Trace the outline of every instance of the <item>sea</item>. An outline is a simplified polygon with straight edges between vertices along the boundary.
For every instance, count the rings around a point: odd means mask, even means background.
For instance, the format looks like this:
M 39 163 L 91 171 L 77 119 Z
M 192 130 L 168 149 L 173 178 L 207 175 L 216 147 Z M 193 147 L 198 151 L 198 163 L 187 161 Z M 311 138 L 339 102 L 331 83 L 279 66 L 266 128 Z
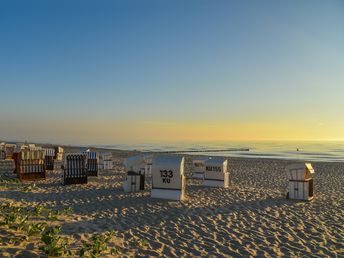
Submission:
M 137 150 L 145 152 L 168 152 L 193 155 L 219 156 L 234 157 L 259 158 L 269 158 L 284 159 L 306 161 L 315 161 L 340 162 L 344 161 L 344 141 L 240 141 L 242 142 L 234 141 L 223 142 L 214 141 L 212 142 L 183 142 L 163 143 L 155 142 L 156 143 L 135 144 L 94 145 L 94 147 L 127 150 Z

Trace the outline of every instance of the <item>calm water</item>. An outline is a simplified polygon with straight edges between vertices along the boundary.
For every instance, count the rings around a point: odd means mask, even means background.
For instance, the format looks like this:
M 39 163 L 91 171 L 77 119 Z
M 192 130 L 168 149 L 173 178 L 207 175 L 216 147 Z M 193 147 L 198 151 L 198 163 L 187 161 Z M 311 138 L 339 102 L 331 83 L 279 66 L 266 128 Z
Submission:
M 151 144 L 125 145 L 123 144 L 107 146 L 96 146 L 99 147 L 128 150 L 137 150 L 150 152 L 153 151 L 179 151 L 182 153 L 197 155 L 226 156 L 235 157 L 250 157 L 271 158 L 296 159 L 314 161 L 328 161 L 332 162 L 337 161 L 344 161 L 344 142 L 325 141 L 327 142 L 214 142 L 192 143 L 177 143 L 161 144 L 157 143 Z M 234 151 L 212 152 L 212 150 L 232 149 L 235 148 L 246 148 L 250 151 Z M 210 151 L 197 153 L 189 152 L 196 150 L 208 150 Z

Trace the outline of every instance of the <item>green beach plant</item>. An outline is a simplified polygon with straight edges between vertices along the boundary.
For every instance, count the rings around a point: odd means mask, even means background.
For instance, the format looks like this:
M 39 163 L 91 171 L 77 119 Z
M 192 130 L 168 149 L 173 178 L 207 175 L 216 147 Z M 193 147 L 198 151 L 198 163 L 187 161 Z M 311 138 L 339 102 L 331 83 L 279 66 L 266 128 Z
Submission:
M 46 219 L 50 221 L 54 221 L 58 220 L 58 217 L 56 216 L 68 215 L 72 214 L 73 210 L 71 207 L 65 208 L 61 210 L 54 210 L 49 208 L 42 205 L 38 205 L 34 207 L 34 212 L 36 216 L 42 216 L 46 218 Z
M 27 210 L 20 207 L 13 206 L 13 202 L 9 202 L 11 203 L 6 203 L 2 205 L 1 206 L 1 218 L 0 225 L 2 225 L 14 230 L 22 230 L 26 225 L 28 221 L 30 214 Z
M 46 254 L 46 255 L 54 257 L 72 255 L 72 252 L 69 250 L 67 241 L 60 236 L 57 234 L 59 234 L 61 230 L 61 226 L 58 226 L 50 228 L 48 230 L 44 232 L 41 238 L 41 242 L 42 241 L 44 245 L 43 245 L 38 248 Z
M 36 216 L 40 216 L 44 210 L 46 208 L 42 205 L 38 205 L 34 207 L 34 212 Z
M 90 241 L 83 241 L 82 243 L 82 247 L 79 252 L 80 257 L 93 257 L 91 258 L 99 257 L 100 254 L 104 252 L 109 250 L 107 243 L 109 241 L 115 236 L 116 232 L 115 231 L 112 231 L 101 234 L 97 234 L 93 236 L 92 237 Z M 114 248 L 112 249 L 111 249 L 110 253 L 114 254 L 119 252 L 119 250 L 115 248 Z
M 8 239 L 8 243 L 12 245 L 16 245 L 20 244 L 23 240 L 27 240 L 23 237 L 13 236 L 15 237 L 11 237 Z
M 11 245 L 16 245 L 20 244 L 24 241 L 40 240 L 42 244 L 38 247 L 42 252 L 49 257 L 73 256 L 75 251 L 71 251 L 67 239 L 60 236 L 61 226 L 55 226 L 50 222 L 58 220 L 58 216 L 69 215 L 74 211 L 70 207 L 58 210 L 51 209 L 40 204 L 32 208 L 19 207 L 13 202 L 5 202 L 0 205 L 0 229 L 8 228 L 8 234 L 6 242 Z M 116 255 L 120 254 L 119 248 L 115 247 L 110 248 L 107 243 L 116 235 L 116 231 L 110 231 L 104 233 L 93 235 L 90 240 L 82 241 L 81 249 L 79 249 L 79 256 L 84 257 L 98 257 L 103 254 L 107 254 Z M 143 240 L 140 245 L 145 246 L 145 242 Z M 5 240 L 1 238 L 1 242 L 5 242 Z M 32 222 L 32 220 L 36 220 L 36 222 Z
M 27 237 L 27 241 L 30 237 L 34 236 L 37 236 L 44 232 L 47 226 L 47 224 L 45 223 L 32 223 L 30 224 L 29 224 L 25 230 L 26 230 Z

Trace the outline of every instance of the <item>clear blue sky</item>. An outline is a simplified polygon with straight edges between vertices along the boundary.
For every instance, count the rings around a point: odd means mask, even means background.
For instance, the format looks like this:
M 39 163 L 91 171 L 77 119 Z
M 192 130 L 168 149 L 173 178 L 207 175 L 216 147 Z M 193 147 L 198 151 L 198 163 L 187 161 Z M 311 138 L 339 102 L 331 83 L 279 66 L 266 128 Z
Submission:
M 10 139 L 72 143 L 109 143 L 158 140 L 271 139 L 339 139 L 344 137 L 344 1 L 170 1 L 0 1 L 0 139 Z

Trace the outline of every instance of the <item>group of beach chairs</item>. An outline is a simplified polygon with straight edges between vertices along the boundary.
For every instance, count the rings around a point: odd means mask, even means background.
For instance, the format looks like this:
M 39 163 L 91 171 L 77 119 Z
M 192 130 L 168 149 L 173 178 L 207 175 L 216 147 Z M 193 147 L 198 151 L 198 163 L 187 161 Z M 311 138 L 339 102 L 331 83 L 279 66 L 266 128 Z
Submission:
M 64 177 L 64 185 L 75 184 L 87 184 L 88 180 L 88 177 L 96 177 L 98 176 L 100 164 L 99 163 L 99 153 L 89 150 L 79 153 L 69 153 L 65 155 L 63 168 L 64 172 L 63 179 Z M 112 156 L 111 152 L 110 154 L 106 153 L 100 156 L 105 155 L 109 160 Z M 112 169 L 111 165 L 107 164 L 107 169 Z M 111 160 L 112 163 L 112 157 Z
M 0 143 L 0 176 L 2 177 L 15 176 L 22 181 L 41 180 L 46 179 L 47 171 L 52 170 L 63 170 L 63 185 L 74 184 L 82 184 L 87 183 L 87 178 L 90 176 L 98 177 L 99 165 L 99 153 L 89 150 L 78 153 L 70 153 L 64 154 L 64 151 L 62 147 L 48 148 L 44 148 L 30 144 L 24 144 L 20 145 Z M 112 169 L 112 153 L 104 153 L 106 164 L 106 169 Z
M 186 193 L 185 158 L 178 156 L 158 155 L 154 157 L 150 155 L 142 155 L 128 158 L 125 163 L 126 173 L 126 177 L 123 183 L 124 192 L 134 192 L 144 190 L 145 186 L 145 182 L 147 177 L 151 178 L 151 197 L 174 200 L 184 200 Z M 228 165 L 228 160 L 219 158 L 207 158 L 199 159 L 192 160 L 191 166 L 191 178 L 202 180 L 203 186 L 210 187 L 215 187 L 228 188 L 230 184 Z M 314 169 L 310 163 L 297 163 L 286 166 L 288 182 L 288 191 L 287 198 L 299 200 L 312 200 L 314 196 L 314 190 L 313 181 Z
M 51 148 L 44 148 L 37 146 L 33 144 L 21 144 L 23 145 L 1 143 L 0 146 L 0 172 L 1 176 L 11 177 L 15 176 L 22 181 L 37 180 L 41 180 L 46 178 L 46 170 L 54 170 L 54 163 L 60 161 L 58 160 L 62 158 L 63 150 L 61 147 Z
M 62 147 L 48 148 L 44 148 L 36 146 L 32 144 L 24 144 L 20 146 L 13 144 L 2 144 L 0 146 L 0 175 L 5 175 L 6 173 L 15 174 L 21 181 L 32 180 L 41 180 L 46 178 L 46 174 L 48 170 L 63 169 L 63 185 L 78 184 L 87 184 L 89 177 L 97 177 L 100 169 L 113 169 L 112 153 L 99 153 L 89 150 L 84 151 L 77 153 L 64 153 Z M 143 154 L 127 158 L 125 162 L 126 177 L 123 183 L 124 191 L 129 192 L 141 191 L 145 189 L 146 178 L 151 178 L 151 197 L 175 200 L 183 200 L 185 197 L 186 186 L 185 165 L 185 161 L 184 157 L 176 155 L 161 155 Z M 199 158 L 192 160 L 191 167 L 191 178 L 202 180 L 203 185 L 209 187 L 215 187 L 228 188 L 230 184 L 230 180 L 228 166 L 228 160 L 220 158 Z M 313 182 L 314 169 L 310 163 L 297 163 L 286 166 L 288 181 L 288 190 L 287 199 L 312 200 L 314 196 L 314 180 Z

